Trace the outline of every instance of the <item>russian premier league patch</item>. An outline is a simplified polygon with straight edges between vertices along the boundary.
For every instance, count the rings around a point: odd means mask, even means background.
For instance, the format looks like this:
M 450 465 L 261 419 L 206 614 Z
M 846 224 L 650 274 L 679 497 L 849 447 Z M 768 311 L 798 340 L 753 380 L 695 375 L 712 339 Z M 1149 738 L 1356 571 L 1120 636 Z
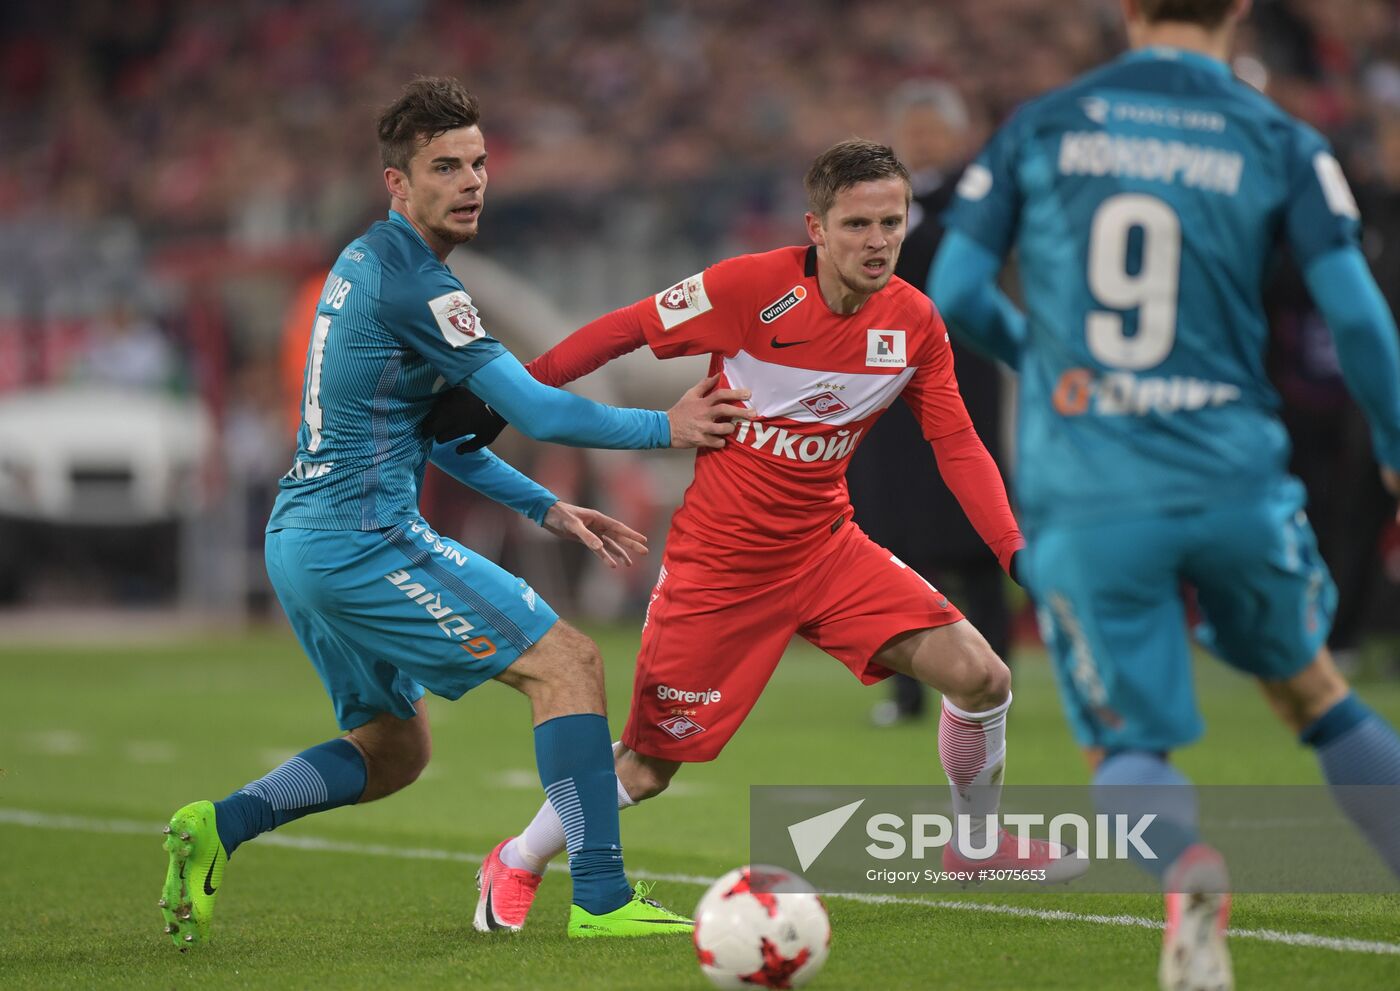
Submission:
M 479 317 L 470 297 L 465 291 L 457 290 L 429 300 L 428 305 L 445 340 L 454 348 L 463 347 L 486 335 L 480 324 Z
M 658 294 L 655 298 L 656 307 L 664 331 L 668 332 L 683 323 L 712 309 L 712 305 L 706 293 L 703 272 L 685 280 Z

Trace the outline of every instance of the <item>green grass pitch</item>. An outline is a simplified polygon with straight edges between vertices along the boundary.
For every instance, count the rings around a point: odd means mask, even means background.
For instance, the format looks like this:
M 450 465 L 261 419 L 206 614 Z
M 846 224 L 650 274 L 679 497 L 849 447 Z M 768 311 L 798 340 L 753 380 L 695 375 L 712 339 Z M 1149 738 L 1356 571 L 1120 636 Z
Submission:
M 436 754 L 423 781 L 387 801 L 310 817 L 239 849 L 228 870 L 210 945 L 182 955 L 164 938 L 155 902 L 165 866 L 159 831 L 172 809 L 195 798 L 219 798 L 296 751 L 336 734 L 329 704 L 297 645 L 288 635 L 271 633 L 146 647 L 0 647 L 0 988 L 251 988 L 704 989 L 688 939 L 571 943 L 564 936 L 569 887 L 563 873 L 546 878 L 528 930 L 516 937 L 485 937 L 471 930 L 476 859 L 527 820 L 539 804 L 526 702 L 503 686 L 486 685 L 457 703 L 430 702 Z M 747 860 L 747 784 L 941 783 L 933 725 L 877 730 L 865 718 L 879 690 L 862 690 L 840 665 L 802 644 L 791 650 L 750 720 L 719 761 L 683 770 L 672 792 L 623 816 L 623 836 L 630 872 L 660 879 L 658 898 L 689 911 L 703 890 L 698 882 Z M 831 958 L 813 988 L 1121 989 L 1154 987 L 1159 931 L 1131 920 L 1161 917 L 1156 896 L 1080 894 L 1060 888 L 1040 896 L 955 891 L 919 904 L 829 900 L 835 934 Z M 1243 896 L 1236 899 L 1232 946 L 1239 988 L 1400 988 L 1400 896 Z M 1181 765 L 1200 782 L 1316 783 L 1313 756 L 1293 743 L 1248 682 L 1207 662 L 1198 673 L 1209 729 L 1205 742 L 1180 754 Z M 1088 776 L 1063 724 L 1043 653 L 1027 651 L 1016 657 L 1016 701 L 1009 728 L 1009 782 L 1082 783 Z M 623 725 L 637 632 L 628 628 L 595 630 L 608 660 L 613 732 Z M 1400 685 L 1365 685 L 1363 697 L 1393 720 L 1400 720 Z

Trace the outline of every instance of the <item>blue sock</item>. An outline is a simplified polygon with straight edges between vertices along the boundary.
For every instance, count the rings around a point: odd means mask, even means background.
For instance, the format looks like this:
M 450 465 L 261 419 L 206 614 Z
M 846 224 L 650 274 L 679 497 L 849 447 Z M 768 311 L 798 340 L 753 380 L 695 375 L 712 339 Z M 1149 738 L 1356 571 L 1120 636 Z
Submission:
M 1338 804 L 1359 829 L 1396 875 L 1400 875 L 1400 803 L 1400 738 L 1389 724 L 1354 695 L 1350 693 L 1302 732 L 1300 740 L 1315 749 L 1325 777 Z
M 1160 754 L 1142 751 L 1120 751 L 1109 754 L 1100 764 L 1093 779 L 1095 805 L 1100 814 L 1127 814 L 1132 819 L 1148 813 L 1156 813 L 1157 817 L 1140 835 L 1147 846 L 1157 854 L 1156 860 L 1142 858 L 1131 844 L 1128 851 L 1137 865 L 1161 879 L 1174 861 L 1190 846 L 1199 842 L 1195 791 L 1189 780 Z
M 575 714 L 551 719 L 535 727 L 534 734 L 538 772 L 546 793 L 563 824 L 573 887 L 573 902 L 596 916 L 616 910 L 631 898 L 632 892 L 625 875 L 619 834 L 617 785 L 611 739 L 606 718 L 596 714 Z
M 363 793 L 367 778 L 364 761 L 358 749 L 346 739 L 340 737 L 304 751 L 264 776 L 215 803 L 217 832 L 228 856 L 243 842 L 308 814 L 355 803 Z

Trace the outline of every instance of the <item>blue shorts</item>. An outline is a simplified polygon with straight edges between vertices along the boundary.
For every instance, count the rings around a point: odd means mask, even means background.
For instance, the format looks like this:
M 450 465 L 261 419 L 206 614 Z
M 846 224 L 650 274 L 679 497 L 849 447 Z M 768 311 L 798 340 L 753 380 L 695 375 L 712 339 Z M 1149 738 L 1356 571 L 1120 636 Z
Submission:
M 558 615 L 523 581 L 450 538 L 439 536 L 420 518 L 383 531 L 281 529 L 265 534 L 265 559 L 271 582 L 296 634 L 333 701 L 339 726 L 347 731 L 386 711 L 407 720 L 425 689 L 452 700 L 505 669 L 555 625 Z
M 1169 751 L 1197 739 L 1204 728 L 1196 703 L 1182 584 L 1194 586 L 1204 621 L 1195 631 L 1201 643 L 1234 668 L 1267 681 L 1290 678 L 1307 666 L 1328 638 L 1338 598 L 1303 508 L 1304 491 L 1296 479 L 1286 478 L 1266 495 L 1215 508 L 1144 519 L 1044 525 L 1028 537 L 1025 577 L 1037 604 L 1042 635 L 1049 647 L 1063 701 L 1075 736 L 1083 746 Z

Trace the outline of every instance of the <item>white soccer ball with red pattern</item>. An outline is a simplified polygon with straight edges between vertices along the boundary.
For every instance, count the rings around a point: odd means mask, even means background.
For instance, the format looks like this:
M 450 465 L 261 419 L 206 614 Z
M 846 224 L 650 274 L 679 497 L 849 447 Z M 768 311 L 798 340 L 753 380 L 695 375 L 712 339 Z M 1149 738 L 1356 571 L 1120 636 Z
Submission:
M 721 877 L 702 898 L 695 911 L 694 941 L 701 969 L 715 986 L 728 989 L 759 988 L 801 988 L 822 968 L 829 951 L 832 930 L 824 902 L 804 879 L 782 868 L 754 864 L 736 869 Z

